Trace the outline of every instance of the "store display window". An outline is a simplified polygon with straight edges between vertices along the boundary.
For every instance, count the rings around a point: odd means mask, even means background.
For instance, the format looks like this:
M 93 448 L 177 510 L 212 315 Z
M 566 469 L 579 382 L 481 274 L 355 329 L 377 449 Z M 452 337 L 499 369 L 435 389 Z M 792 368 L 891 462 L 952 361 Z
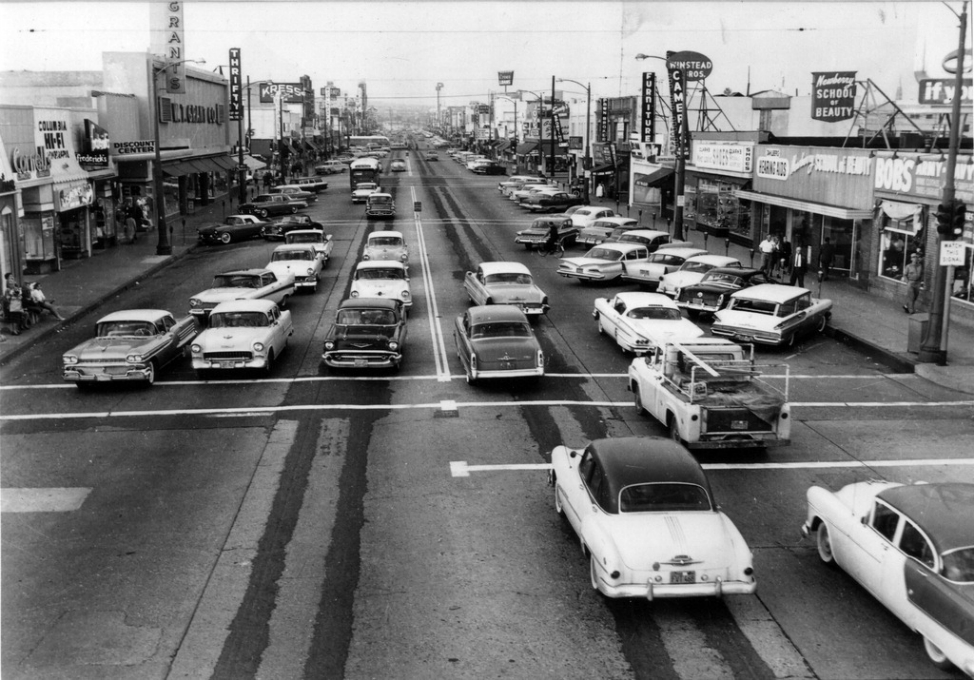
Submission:
M 950 284 L 951 296 L 952 299 L 962 301 L 970 304 L 974 304 L 974 276 L 972 272 L 974 261 L 974 245 L 967 244 L 965 248 L 965 262 L 964 266 L 955 267 L 954 272 L 954 277 Z

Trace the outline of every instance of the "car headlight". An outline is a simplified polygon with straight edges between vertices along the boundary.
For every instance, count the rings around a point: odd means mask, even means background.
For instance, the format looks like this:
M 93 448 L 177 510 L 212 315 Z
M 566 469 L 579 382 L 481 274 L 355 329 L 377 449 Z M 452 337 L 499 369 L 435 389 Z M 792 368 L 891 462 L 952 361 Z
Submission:
M 331 341 L 328 341 L 324 343 L 324 348 L 327 350 L 333 350 L 335 346 L 335 343 Z
M 721 294 L 718 298 L 716 302 L 716 306 L 719 307 L 723 306 L 725 299 L 725 295 Z
M 194 354 L 198 354 L 202 352 L 202 347 L 201 345 L 197 343 L 193 343 L 190 347 L 191 352 Z
M 388 346 L 390 350 L 394 350 L 393 351 L 398 349 L 399 343 L 395 342 L 396 341 L 391 341 Z
M 405 262 L 408 258 L 408 254 L 406 253 L 402 253 L 399 258 L 401 262 Z
M 79 363 L 79 358 L 74 355 L 63 355 L 63 361 L 65 365 L 74 365 Z
M 314 270 L 313 268 L 309 268 L 306 270 L 306 274 L 309 276 L 313 275 L 314 274 Z
M 352 290 L 350 293 L 350 297 L 355 298 L 359 297 L 359 291 L 357 290 Z
M 362 257 L 363 260 L 369 260 L 370 258 L 370 254 L 368 253 L 364 253 Z
M 143 356 L 140 354 L 131 354 L 126 357 L 126 361 L 130 363 L 141 363 L 143 360 Z
M 255 352 L 259 353 L 264 351 L 265 347 L 264 343 L 258 342 L 254 342 L 252 346 Z
M 191 298 L 190 303 L 190 307 L 193 308 L 199 307 L 201 306 L 201 302 L 199 299 L 195 298 Z
M 409 299 L 410 297 L 410 291 L 406 290 L 402 290 L 404 291 L 401 291 L 401 297 L 404 299 Z

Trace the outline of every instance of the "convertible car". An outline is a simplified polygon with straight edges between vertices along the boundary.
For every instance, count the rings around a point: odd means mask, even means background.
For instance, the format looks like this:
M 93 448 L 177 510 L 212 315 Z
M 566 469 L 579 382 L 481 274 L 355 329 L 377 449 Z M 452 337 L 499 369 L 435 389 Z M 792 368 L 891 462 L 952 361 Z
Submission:
M 209 328 L 200 333 L 190 347 L 193 367 L 202 378 L 210 371 L 257 368 L 269 373 L 275 360 L 283 353 L 294 330 L 290 312 L 279 308 L 272 300 L 235 300 L 221 303 L 212 310 L 209 320 Z
M 485 262 L 480 264 L 475 272 L 465 272 L 464 287 L 473 305 L 509 304 L 519 307 L 525 315 L 534 316 L 546 313 L 549 307 L 547 295 L 535 284 L 530 270 L 522 264 L 515 262 Z
M 715 313 L 711 334 L 729 337 L 740 342 L 751 342 L 778 346 L 783 345 L 792 346 L 800 336 L 825 330 L 831 316 L 832 300 L 813 298 L 810 290 L 798 287 L 768 283 L 747 288 L 732 294 L 727 307 Z
M 400 300 L 405 308 L 411 307 L 413 303 L 411 295 L 408 271 L 403 263 L 395 260 L 369 260 L 358 263 L 352 277 L 350 297 L 355 298 L 388 298 Z
M 539 377 L 544 375 L 544 354 L 527 318 L 519 308 L 511 305 L 474 306 L 456 318 L 454 332 L 457 355 L 465 373 L 467 382 L 471 384 L 483 379 L 503 379 L 523 377 Z
M 323 225 L 319 222 L 312 220 L 308 215 L 286 215 L 272 222 L 265 224 L 260 233 L 265 240 L 278 239 L 285 239 L 286 235 L 294 230 L 305 229 L 323 229 Z
M 597 298 L 594 303 L 593 316 L 596 320 L 599 333 L 611 336 L 624 352 L 643 354 L 669 341 L 704 336 L 704 331 L 682 316 L 678 307 L 669 297 L 657 293 L 627 292 L 618 294 L 611 298 Z
M 850 484 L 835 492 L 815 485 L 807 490 L 808 512 L 802 531 L 805 536 L 815 535 L 819 557 L 827 564 L 836 564 L 848 573 L 912 630 L 921 634 L 928 657 L 938 668 L 947 668 L 952 664 L 974 678 L 974 484 L 954 482 L 902 484 L 874 480 Z
M 138 309 L 115 312 L 100 319 L 96 324 L 94 337 L 64 353 L 62 378 L 68 382 L 74 382 L 81 388 L 95 382 L 138 381 L 154 384 L 159 369 L 183 355 L 185 348 L 200 331 L 195 317 L 189 316 L 177 321 L 169 311 L 154 309 Z
M 580 540 L 583 553 L 589 559 L 591 586 L 607 597 L 646 599 L 754 594 L 756 587 L 751 551 L 733 522 L 716 506 L 707 477 L 688 449 L 665 437 L 620 437 L 592 441 L 582 450 L 559 445 L 552 451 L 549 481 L 554 487 L 554 506 L 557 514 L 565 516 Z
M 227 216 L 222 223 L 202 226 L 196 230 L 199 242 L 205 244 L 228 244 L 232 242 L 254 238 L 263 235 L 263 231 L 269 223 L 251 214 L 236 214 Z
M 267 269 L 246 269 L 221 273 L 214 277 L 212 287 L 193 296 L 190 300 L 190 314 L 204 320 L 216 305 L 225 301 L 247 299 L 269 299 L 282 308 L 286 308 L 289 297 L 295 292 L 295 281 L 292 275 L 279 276 Z

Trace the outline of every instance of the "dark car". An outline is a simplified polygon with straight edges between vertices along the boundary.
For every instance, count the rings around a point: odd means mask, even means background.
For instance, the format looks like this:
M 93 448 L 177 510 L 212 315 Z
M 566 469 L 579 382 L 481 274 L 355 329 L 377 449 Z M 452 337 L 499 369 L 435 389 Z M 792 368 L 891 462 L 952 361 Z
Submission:
M 261 232 L 261 236 L 266 240 L 277 239 L 283 240 L 290 231 L 306 229 L 314 229 L 323 230 L 323 225 L 319 222 L 313 221 L 308 215 L 285 215 L 285 216 L 265 225 Z
M 335 322 L 329 330 L 324 342 L 323 362 L 329 367 L 342 368 L 398 368 L 402 360 L 407 333 L 405 308 L 401 300 L 390 298 L 373 298 L 359 297 L 345 300 L 340 304 Z
M 565 247 L 575 245 L 580 229 L 574 226 L 569 216 L 550 216 L 535 219 L 529 228 L 516 232 L 515 243 L 522 244 L 528 249 L 538 247 L 546 242 L 552 224 L 556 224 L 558 228 L 558 237 Z
M 526 197 L 520 204 L 522 207 L 532 211 L 545 212 L 563 212 L 571 207 L 583 204 L 583 199 L 570 193 L 562 191 L 550 193 L 540 193 Z
M 520 308 L 513 305 L 502 305 L 493 304 L 472 307 L 455 319 L 454 336 L 457 353 L 469 384 L 485 379 L 496 379 L 505 380 L 522 377 L 540 377 L 544 375 L 544 353 L 527 318 Z
M 700 312 L 713 313 L 725 307 L 729 301 L 732 293 L 752 286 L 771 282 L 760 269 L 719 267 L 708 271 L 699 283 L 681 289 L 676 299 L 677 305 L 691 313 Z
M 473 168 L 472 171 L 477 174 L 494 175 L 506 175 L 506 168 L 503 164 L 496 162 L 489 162 L 480 164 Z
M 228 244 L 232 242 L 258 237 L 262 235 L 262 230 L 268 223 L 251 214 L 236 214 L 227 216 L 222 223 L 201 226 L 197 231 L 198 239 L 203 244 Z
M 283 194 L 261 194 L 256 196 L 252 202 L 241 204 L 238 209 L 244 213 L 249 213 L 261 217 L 289 214 L 293 214 L 308 207 L 307 202 L 294 200 Z

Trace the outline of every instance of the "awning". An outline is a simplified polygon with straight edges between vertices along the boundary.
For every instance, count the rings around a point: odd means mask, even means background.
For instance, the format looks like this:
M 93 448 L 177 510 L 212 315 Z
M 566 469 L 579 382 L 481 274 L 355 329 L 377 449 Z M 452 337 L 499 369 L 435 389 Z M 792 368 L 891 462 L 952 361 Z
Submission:
M 226 171 L 232 171 L 236 169 L 237 165 L 236 160 L 228 156 L 217 156 L 207 159 L 212 161 L 221 168 Z
M 253 154 L 257 154 L 267 158 L 273 157 L 274 151 L 274 140 L 270 139 L 250 139 L 250 152 Z
M 518 145 L 516 150 L 516 154 L 520 156 L 525 155 L 535 150 L 538 146 L 537 142 L 523 142 Z
M 612 174 L 614 170 L 614 166 L 610 163 L 597 166 L 592 169 L 592 175 L 603 175 Z
M 252 156 L 246 155 L 242 158 L 244 163 L 250 170 L 258 170 L 263 169 L 267 167 L 266 163 Z
M 872 209 L 852 209 L 825 205 L 794 199 L 765 194 L 758 192 L 736 189 L 731 193 L 737 198 L 754 201 L 771 205 L 833 217 L 839 219 L 851 220 L 858 219 L 871 219 L 873 215 Z
M 651 166 L 648 173 L 643 173 L 634 171 L 634 183 L 638 186 L 652 187 L 659 186 L 674 173 L 674 169 L 666 166 Z
M 201 172 L 189 161 L 183 161 L 174 163 L 163 164 L 162 168 L 163 174 L 172 177 L 178 177 Z
M 498 152 L 502 152 L 507 150 L 511 146 L 511 142 L 505 139 L 500 141 L 496 148 Z

